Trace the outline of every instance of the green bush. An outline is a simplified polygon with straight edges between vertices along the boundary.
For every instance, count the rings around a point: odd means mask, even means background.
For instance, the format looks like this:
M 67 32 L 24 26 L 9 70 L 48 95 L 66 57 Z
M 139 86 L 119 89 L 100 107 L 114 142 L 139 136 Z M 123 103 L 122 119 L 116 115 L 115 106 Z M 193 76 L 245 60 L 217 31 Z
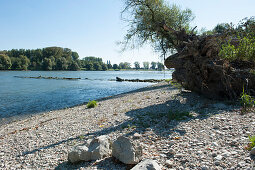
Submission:
M 192 114 L 188 113 L 190 112 L 184 111 L 175 111 L 175 112 L 171 110 L 170 110 L 167 115 L 169 121 L 172 120 L 185 120 L 186 117 L 192 117 Z
M 93 108 L 97 106 L 97 104 L 98 106 L 97 101 L 93 100 L 91 101 L 89 101 L 87 105 L 87 108 Z
M 245 92 L 243 88 L 243 92 L 242 92 L 240 100 L 241 100 L 240 102 L 242 106 L 242 108 L 241 112 L 244 113 L 248 112 L 249 110 L 255 106 L 255 102 L 254 98 L 246 93 Z
M 249 139 L 250 143 L 245 147 L 245 149 L 250 151 L 250 149 L 251 151 L 253 147 L 254 149 L 255 145 L 255 136 L 250 137 L 249 135 Z
M 229 41 L 225 44 L 223 44 L 221 49 L 219 53 L 219 56 L 230 61 L 236 61 L 234 60 L 241 61 L 248 61 L 255 62 L 255 41 L 254 37 L 246 37 L 240 38 L 240 37 L 238 38 L 239 44 L 235 46 Z

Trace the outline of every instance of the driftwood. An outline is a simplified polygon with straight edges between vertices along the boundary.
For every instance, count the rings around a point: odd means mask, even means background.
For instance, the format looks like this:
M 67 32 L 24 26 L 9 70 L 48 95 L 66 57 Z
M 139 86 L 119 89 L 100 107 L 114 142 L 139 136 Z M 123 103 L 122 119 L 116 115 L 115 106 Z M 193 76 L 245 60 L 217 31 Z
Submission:
M 220 40 L 224 40 L 225 37 L 222 35 L 200 36 L 193 35 L 189 35 L 184 32 L 179 32 L 179 34 L 185 34 L 182 36 L 182 42 L 177 49 L 177 53 L 167 58 L 164 63 L 167 68 L 176 68 L 172 76 L 174 80 L 180 83 L 187 89 L 197 92 L 206 96 L 207 97 L 220 99 L 224 98 L 233 99 L 239 98 L 241 93 L 242 93 L 243 89 L 248 90 L 251 95 L 255 95 L 255 74 L 250 71 L 255 67 L 254 63 L 244 62 L 246 61 L 231 62 L 222 59 L 218 56 L 221 47 Z
M 155 83 L 165 81 L 164 79 L 146 79 L 142 80 L 140 79 L 124 79 L 117 77 L 116 76 L 116 81 L 120 82 L 124 81 L 133 82 L 146 82 Z
M 75 78 L 61 77 L 47 77 L 43 76 L 33 77 L 17 76 L 13 76 L 19 78 L 25 78 L 40 79 L 49 79 L 64 80 L 78 80 L 82 78 Z

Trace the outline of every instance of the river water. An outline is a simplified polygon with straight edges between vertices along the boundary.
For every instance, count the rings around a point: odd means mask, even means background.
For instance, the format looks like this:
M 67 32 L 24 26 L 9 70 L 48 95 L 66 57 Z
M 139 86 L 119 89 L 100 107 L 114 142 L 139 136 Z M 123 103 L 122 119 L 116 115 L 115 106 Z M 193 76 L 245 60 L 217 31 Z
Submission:
M 128 79 L 170 79 L 172 74 L 171 71 L 117 71 L 0 71 L 0 123 L 9 118 L 17 116 L 27 115 L 74 106 L 92 100 L 127 92 L 151 85 L 153 83 L 129 82 L 124 82 L 108 81 L 117 77 Z M 61 77 L 82 78 L 79 80 L 66 80 L 19 78 L 14 76 L 37 77 L 37 76 L 56 77 Z

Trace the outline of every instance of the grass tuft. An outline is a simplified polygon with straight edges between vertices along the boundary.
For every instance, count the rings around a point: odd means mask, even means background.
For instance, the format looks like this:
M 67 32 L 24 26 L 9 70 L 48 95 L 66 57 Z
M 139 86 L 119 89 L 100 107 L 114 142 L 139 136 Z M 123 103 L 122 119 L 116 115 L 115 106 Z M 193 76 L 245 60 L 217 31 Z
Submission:
M 90 99 L 87 105 L 86 104 L 87 108 L 93 108 L 97 106 L 97 104 L 98 106 L 97 101 L 94 100 L 90 101 Z
M 255 146 L 255 136 L 250 137 L 249 135 L 249 139 L 250 143 L 244 148 L 247 150 L 251 151 L 253 147 L 254 149 Z

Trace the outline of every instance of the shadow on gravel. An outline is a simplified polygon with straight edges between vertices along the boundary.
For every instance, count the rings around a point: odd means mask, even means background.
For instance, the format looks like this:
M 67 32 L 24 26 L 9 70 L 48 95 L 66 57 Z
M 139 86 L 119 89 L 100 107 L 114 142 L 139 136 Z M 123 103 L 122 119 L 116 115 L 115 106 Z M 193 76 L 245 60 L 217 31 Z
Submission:
M 92 165 L 93 166 L 97 165 L 97 168 L 100 169 L 105 169 L 106 166 L 109 165 L 107 166 L 114 164 L 117 169 L 120 170 L 126 170 L 130 169 L 134 167 L 134 165 L 126 165 L 117 160 L 113 157 L 109 157 L 102 160 L 100 162 L 96 161 L 83 162 L 79 162 L 75 164 L 74 164 L 67 162 L 67 161 L 60 164 L 56 167 L 55 166 L 55 170 L 70 170 L 74 169 L 87 168 L 92 169 Z
M 232 110 L 234 106 L 221 102 L 204 98 L 196 94 L 190 92 L 184 91 L 174 96 L 169 96 L 169 100 L 164 103 L 160 103 L 160 98 L 156 98 L 160 104 L 154 105 L 149 106 L 144 108 L 136 109 L 126 112 L 126 115 L 130 117 L 130 119 L 117 125 L 117 126 L 107 128 L 91 133 L 86 134 L 82 134 L 74 138 L 70 138 L 53 144 L 36 149 L 31 151 L 25 152 L 22 155 L 30 154 L 35 152 L 39 152 L 42 150 L 51 148 L 64 143 L 66 144 L 71 141 L 75 142 L 76 141 L 81 140 L 79 136 L 83 136 L 85 140 L 90 136 L 95 136 L 106 135 L 116 131 L 120 131 L 124 132 L 125 136 L 131 136 L 135 133 L 144 134 L 151 133 L 158 138 L 163 139 L 173 139 L 177 136 L 182 136 L 187 132 L 184 130 L 177 126 L 182 122 L 186 122 L 190 121 L 194 119 L 206 119 L 211 116 L 226 111 Z M 60 164 L 56 169 L 76 169 L 80 167 L 84 167 L 89 168 L 94 162 L 75 164 L 75 165 L 65 162 Z M 190 117 L 185 117 L 181 120 L 169 120 L 169 114 L 182 111 L 183 112 L 194 113 L 194 116 Z M 176 89 L 167 85 L 156 87 L 156 89 L 162 89 L 166 92 Z M 98 163 L 97 163 L 99 167 L 105 163 L 107 163 L 103 161 L 107 161 L 114 162 L 110 158 Z M 146 91 L 155 89 L 155 87 L 150 88 L 146 88 L 135 91 Z M 117 96 L 106 98 L 101 100 L 106 100 L 110 98 L 116 98 L 120 97 L 125 94 L 122 94 Z M 150 136 L 149 135 L 144 138 L 149 140 Z M 135 93 L 134 91 L 129 93 Z M 168 112 L 171 110 L 173 112 Z M 127 165 L 122 165 L 125 167 Z

